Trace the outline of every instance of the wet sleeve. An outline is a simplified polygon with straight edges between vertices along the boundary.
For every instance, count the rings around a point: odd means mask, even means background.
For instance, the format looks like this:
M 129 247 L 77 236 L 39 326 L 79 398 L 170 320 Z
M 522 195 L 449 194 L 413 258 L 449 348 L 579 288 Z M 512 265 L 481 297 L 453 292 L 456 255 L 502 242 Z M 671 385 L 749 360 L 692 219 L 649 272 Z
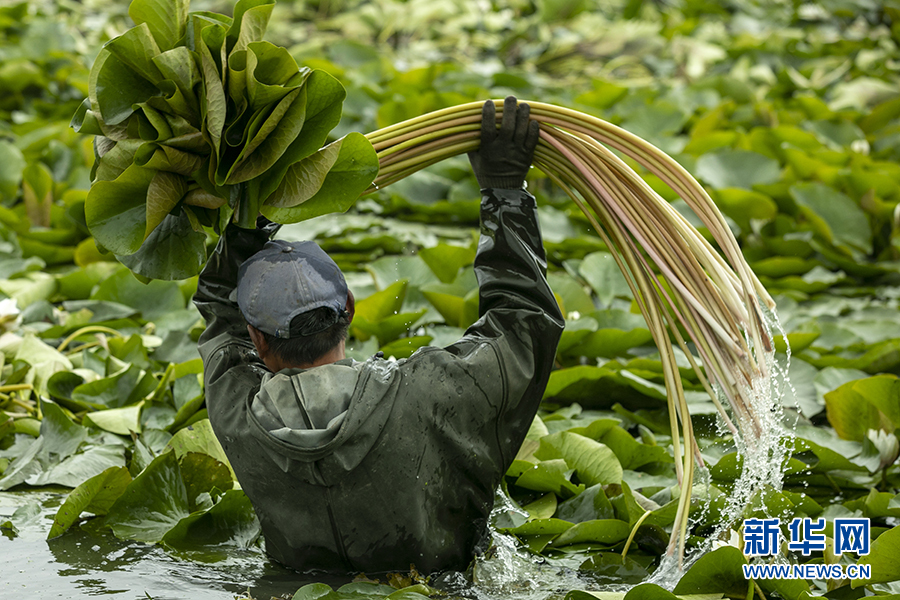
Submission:
M 199 340 L 199 348 L 206 372 L 221 372 L 233 365 L 211 364 L 222 362 L 245 362 L 249 356 L 247 352 L 225 352 L 228 346 L 237 346 L 243 348 L 253 348 L 252 342 L 247 331 L 245 322 L 232 292 L 236 289 L 239 266 L 263 247 L 278 226 L 263 220 L 255 230 L 242 229 L 232 224 L 226 228 L 207 264 L 199 276 L 198 287 L 193 300 L 207 325 Z
M 523 190 L 486 189 L 481 204 L 481 234 L 474 266 L 479 286 L 479 320 L 469 328 L 461 340 L 446 349 L 471 362 L 469 372 L 483 383 L 495 378 L 489 385 L 500 392 L 497 429 L 501 448 L 514 454 L 521 443 L 536 413 L 554 363 L 558 342 L 565 322 L 546 277 L 546 258 L 542 243 L 534 198 Z M 484 352 L 485 344 L 494 352 Z

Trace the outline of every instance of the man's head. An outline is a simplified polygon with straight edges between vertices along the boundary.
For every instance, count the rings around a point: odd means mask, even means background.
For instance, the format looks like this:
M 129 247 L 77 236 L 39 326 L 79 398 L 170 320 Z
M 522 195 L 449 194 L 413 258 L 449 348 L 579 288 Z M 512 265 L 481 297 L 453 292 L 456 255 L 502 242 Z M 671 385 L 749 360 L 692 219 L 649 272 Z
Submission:
M 276 371 L 289 367 L 307 368 L 333 362 L 344 357 L 344 343 L 354 308 L 354 300 L 338 267 L 330 257 L 313 242 L 289 242 L 272 239 L 265 247 L 242 264 L 240 268 L 236 293 L 239 307 L 248 324 L 248 331 L 262 359 L 271 370 Z

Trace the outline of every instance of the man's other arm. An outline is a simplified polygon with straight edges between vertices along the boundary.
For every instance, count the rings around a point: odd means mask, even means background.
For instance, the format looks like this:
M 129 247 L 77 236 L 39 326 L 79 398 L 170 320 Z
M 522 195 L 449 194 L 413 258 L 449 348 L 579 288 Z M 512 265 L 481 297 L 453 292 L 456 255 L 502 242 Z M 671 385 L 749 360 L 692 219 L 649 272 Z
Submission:
M 468 329 L 464 337 L 447 350 L 464 354 L 474 354 L 478 346 L 487 340 L 497 353 L 501 371 L 494 375 L 502 380 L 503 397 L 499 409 L 501 443 L 510 442 L 508 462 L 520 444 L 536 413 L 554 363 L 558 342 L 564 326 L 564 320 L 554 295 L 546 279 L 546 259 L 538 224 L 534 198 L 523 190 L 484 189 L 481 207 L 481 236 L 475 261 L 475 272 L 479 285 L 479 320 Z M 486 373 L 479 369 L 478 376 L 485 377 Z
M 534 198 L 522 189 L 539 137 L 539 124 L 531 119 L 528 104 L 519 105 L 514 97 L 504 99 L 500 128 L 496 127 L 496 109 L 491 100 L 483 106 L 480 148 L 468 155 L 482 191 L 481 214 L 481 235 L 475 262 L 475 272 L 479 285 L 479 321 L 471 326 L 461 342 L 447 349 L 467 358 L 470 376 L 491 398 L 490 403 L 496 412 L 498 441 L 503 460 L 508 464 L 521 443 L 537 411 L 552 368 L 564 321 L 554 296 L 546 280 L 546 259 L 542 243 Z M 483 350 L 486 340 L 496 356 L 492 361 Z

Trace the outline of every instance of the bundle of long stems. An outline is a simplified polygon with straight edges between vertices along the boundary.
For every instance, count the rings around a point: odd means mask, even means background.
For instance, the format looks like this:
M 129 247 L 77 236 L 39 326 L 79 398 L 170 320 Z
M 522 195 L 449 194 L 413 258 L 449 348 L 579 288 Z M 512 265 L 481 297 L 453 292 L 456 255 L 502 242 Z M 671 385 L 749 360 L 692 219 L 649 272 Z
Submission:
M 572 197 L 611 250 L 630 287 L 658 347 L 664 370 L 676 468 L 681 494 L 668 552 L 683 558 L 694 476 L 694 456 L 701 463 L 673 347 L 681 347 L 731 432 L 750 450 L 765 431 L 752 396 L 767 376 L 765 354 L 772 351 L 771 338 L 761 312 L 760 301 L 774 310 L 774 302 L 746 263 L 725 220 L 701 185 L 671 157 L 633 134 L 591 115 L 530 100 L 532 118 L 541 124 L 540 138 L 533 163 Z M 477 148 L 480 142 L 481 101 L 437 111 L 367 134 L 379 156 L 380 170 L 372 189 L 384 187 L 436 162 Z M 665 200 L 656 193 L 611 148 L 631 158 L 669 185 L 697 214 L 721 250 L 721 254 Z M 694 358 L 679 326 L 686 332 L 700 359 Z M 731 415 L 722 404 L 717 390 L 729 401 Z M 502 101 L 496 101 L 498 122 L 502 114 Z

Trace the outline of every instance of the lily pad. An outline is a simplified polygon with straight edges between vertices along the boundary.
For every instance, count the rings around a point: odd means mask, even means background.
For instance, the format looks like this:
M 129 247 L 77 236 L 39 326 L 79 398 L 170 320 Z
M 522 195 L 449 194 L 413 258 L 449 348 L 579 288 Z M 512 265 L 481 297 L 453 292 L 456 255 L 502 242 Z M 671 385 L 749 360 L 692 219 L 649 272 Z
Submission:
M 126 467 L 112 467 L 84 482 L 72 491 L 57 512 L 53 524 L 48 535 L 48 539 L 56 537 L 67 531 L 83 512 L 88 512 L 98 515 L 105 515 L 118 497 L 122 494 L 132 479 Z

